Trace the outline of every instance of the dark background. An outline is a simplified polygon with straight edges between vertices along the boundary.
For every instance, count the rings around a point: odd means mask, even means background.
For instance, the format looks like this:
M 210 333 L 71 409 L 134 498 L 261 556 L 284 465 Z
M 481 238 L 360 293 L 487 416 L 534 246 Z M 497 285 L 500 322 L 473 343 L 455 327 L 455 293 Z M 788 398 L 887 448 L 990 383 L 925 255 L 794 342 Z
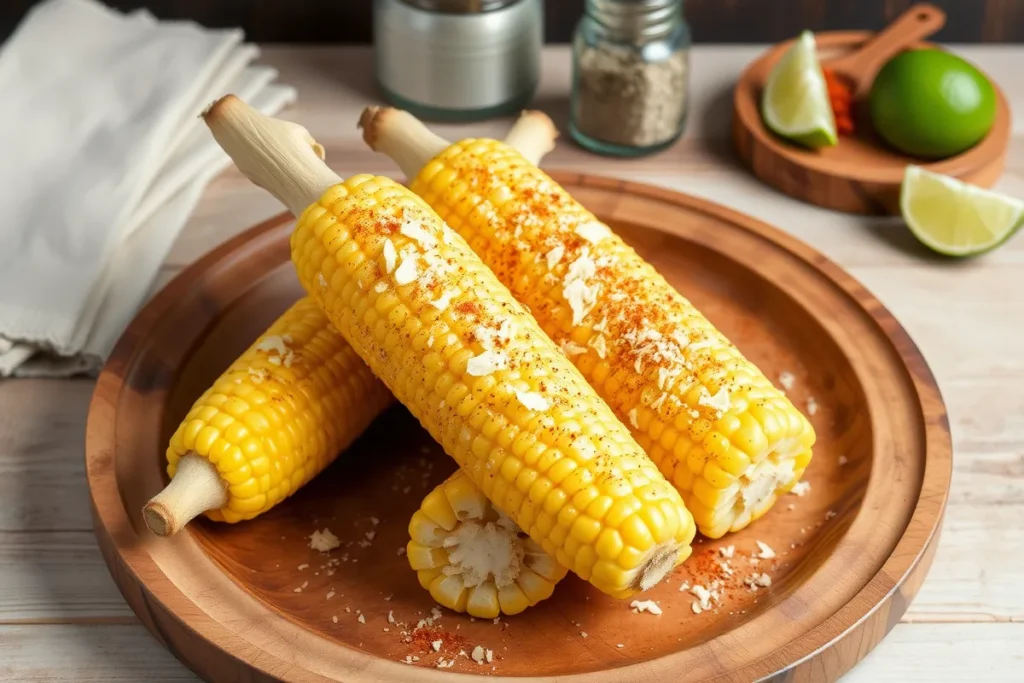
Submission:
M 146 7 L 160 18 L 189 18 L 211 27 L 240 26 L 245 30 L 248 40 L 262 42 L 341 43 L 370 43 L 371 0 L 107 0 L 108 4 L 123 9 Z M 879 29 L 914 2 L 910 0 L 685 0 L 686 14 L 697 42 L 771 42 L 789 38 L 806 28 L 813 30 L 850 29 Z M 1024 0 L 935 0 L 949 15 L 945 29 L 935 39 L 946 42 L 1024 42 Z M 546 0 L 546 37 L 549 42 L 566 42 L 582 10 L 584 0 Z M 34 4 L 33 0 L 0 0 L 0 39 L 6 38 L 26 11 Z

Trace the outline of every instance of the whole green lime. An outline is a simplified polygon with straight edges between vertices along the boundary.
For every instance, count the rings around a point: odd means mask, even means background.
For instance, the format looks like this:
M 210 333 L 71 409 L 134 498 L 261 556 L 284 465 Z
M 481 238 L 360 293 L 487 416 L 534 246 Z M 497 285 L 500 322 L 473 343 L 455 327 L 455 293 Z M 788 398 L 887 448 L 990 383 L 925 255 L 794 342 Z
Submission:
M 933 49 L 921 49 L 900 53 L 884 66 L 873 83 L 869 98 L 871 118 L 874 128 L 890 145 L 903 152 L 920 158 L 933 159 L 956 155 L 972 147 L 984 138 L 992 127 L 996 109 L 996 95 L 993 86 L 981 72 L 963 59 L 944 51 Z

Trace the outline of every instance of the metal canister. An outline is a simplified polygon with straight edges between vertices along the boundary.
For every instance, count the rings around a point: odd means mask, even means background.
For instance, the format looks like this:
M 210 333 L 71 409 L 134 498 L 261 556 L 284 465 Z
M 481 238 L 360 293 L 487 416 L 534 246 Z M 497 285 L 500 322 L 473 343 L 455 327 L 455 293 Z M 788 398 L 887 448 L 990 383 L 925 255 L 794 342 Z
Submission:
M 543 29 L 543 0 L 374 0 L 374 34 L 376 78 L 386 97 L 394 104 L 423 118 L 446 120 L 469 120 L 513 112 L 523 108 L 533 96 L 538 82 Z

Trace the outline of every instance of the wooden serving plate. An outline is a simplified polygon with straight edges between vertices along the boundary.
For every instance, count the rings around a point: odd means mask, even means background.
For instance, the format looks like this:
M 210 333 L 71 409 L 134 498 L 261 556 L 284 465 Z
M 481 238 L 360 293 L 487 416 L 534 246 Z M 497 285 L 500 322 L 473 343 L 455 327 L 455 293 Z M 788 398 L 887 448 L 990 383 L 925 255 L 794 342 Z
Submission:
M 939 28 L 945 19 L 940 10 L 925 4 L 912 8 L 880 35 L 864 32 L 826 32 L 815 35 L 821 62 L 847 77 L 854 87 L 856 115 L 854 136 L 840 136 L 837 146 L 814 151 L 779 138 L 765 126 L 760 111 L 762 91 L 772 68 L 794 41 L 788 41 L 774 47 L 745 70 L 734 89 L 733 142 L 742 161 L 760 180 L 792 197 L 827 208 L 859 214 L 899 214 L 899 190 L 907 164 L 912 164 L 983 187 L 991 187 L 1002 173 L 1011 132 L 1011 115 L 1006 97 L 994 82 L 997 100 L 996 117 L 991 131 L 980 143 L 960 155 L 933 162 L 915 159 L 887 147 L 871 128 L 866 102 L 872 80 L 888 58 L 905 48 L 938 47 L 918 40 Z
M 278 216 L 219 247 L 181 274 L 142 311 L 123 336 L 99 379 L 88 417 L 86 461 L 97 538 L 115 580 L 134 611 L 160 642 L 201 676 L 210 681 L 474 681 L 488 675 L 573 682 L 834 681 L 870 651 L 905 612 L 932 562 L 950 481 L 951 451 L 946 412 L 933 377 L 906 333 L 876 299 L 819 253 L 767 225 L 703 200 L 652 187 L 583 175 L 555 174 L 559 181 L 639 250 L 772 378 L 787 370 L 796 376 L 790 396 L 805 410 L 812 397 L 819 408 L 810 418 L 819 435 L 806 496 L 787 495 L 761 521 L 720 541 L 698 541 L 693 559 L 646 595 L 663 609 L 662 616 L 631 612 L 628 602 L 611 600 L 570 574 L 549 601 L 497 624 L 444 611 L 439 627 L 462 639 L 468 653 L 477 643 L 494 651 L 494 662 L 483 666 L 461 656 L 449 670 L 432 668 L 439 657 L 458 653 L 402 643 L 400 622 L 413 625 L 435 606 L 397 550 L 407 542 L 407 521 L 425 493 L 455 467 L 402 407 L 394 408 L 319 478 L 269 513 L 247 524 L 223 525 L 198 520 L 172 539 L 158 539 L 145 528 L 140 512 L 144 502 L 165 484 L 163 445 L 193 400 L 300 292 L 287 254 L 291 220 Z M 682 581 L 708 583 L 720 550 L 733 544 L 736 575 L 716 610 L 693 614 L 694 596 L 679 590 Z M 308 548 L 308 535 L 327 526 L 344 544 L 326 556 Z M 752 592 L 741 580 L 752 571 L 769 573 L 772 585 Z M 757 539 L 775 549 L 777 558 L 751 563 Z M 358 544 L 372 528 L 377 534 L 368 548 Z

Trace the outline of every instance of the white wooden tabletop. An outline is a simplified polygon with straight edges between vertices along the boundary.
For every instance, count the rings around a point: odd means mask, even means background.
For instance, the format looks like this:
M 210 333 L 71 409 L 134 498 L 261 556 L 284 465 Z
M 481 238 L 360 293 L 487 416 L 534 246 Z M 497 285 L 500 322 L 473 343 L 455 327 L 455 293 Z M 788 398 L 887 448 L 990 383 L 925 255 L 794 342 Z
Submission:
M 958 263 L 935 258 L 919 247 L 899 220 L 847 216 L 801 204 L 764 187 L 737 164 L 728 141 L 730 87 L 743 67 L 761 51 L 756 47 L 702 46 L 694 49 L 691 116 L 686 137 L 671 150 L 642 160 L 618 161 L 589 155 L 564 138 L 543 165 L 623 177 L 677 189 L 714 200 L 767 221 L 809 243 L 848 270 L 887 305 L 919 345 L 937 377 L 949 411 L 955 448 L 953 486 L 936 560 L 924 586 L 899 625 L 845 680 L 851 683 L 923 681 L 1024 681 L 1024 234 L 977 261 Z M 0 382 L 0 680 L 148 681 L 196 680 L 195 676 L 157 643 L 137 621 L 112 582 L 93 538 L 83 466 L 84 423 L 93 381 L 15 380 Z M 343 175 L 359 172 L 398 173 L 388 160 L 364 148 L 355 124 L 362 106 L 380 101 L 372 82 L 371 56 L 367 48 L 266 48 L 263 61 L 279 67 L 282 80 L 298 86 L 299 101 L 282 115 L 304 124 L 327 149 L 327 160 Z M 213 183 L 162 269 L 158 286 L 219 242 L 280 210 L 274 200 L 230 170 Z M 957 49 L 988 72 L 1009 96 L 1015 115 L 1015 132 L 1001 189 L 1024 198 L 1024 45 Z M 569 70 L 566 48 L 546 49 L 542 83 L 534 106 L 547 110 L 564 131 Z M 503 136 L 508 120 L 464 126 L 436 126 L 447 137 L 471 133 Z

